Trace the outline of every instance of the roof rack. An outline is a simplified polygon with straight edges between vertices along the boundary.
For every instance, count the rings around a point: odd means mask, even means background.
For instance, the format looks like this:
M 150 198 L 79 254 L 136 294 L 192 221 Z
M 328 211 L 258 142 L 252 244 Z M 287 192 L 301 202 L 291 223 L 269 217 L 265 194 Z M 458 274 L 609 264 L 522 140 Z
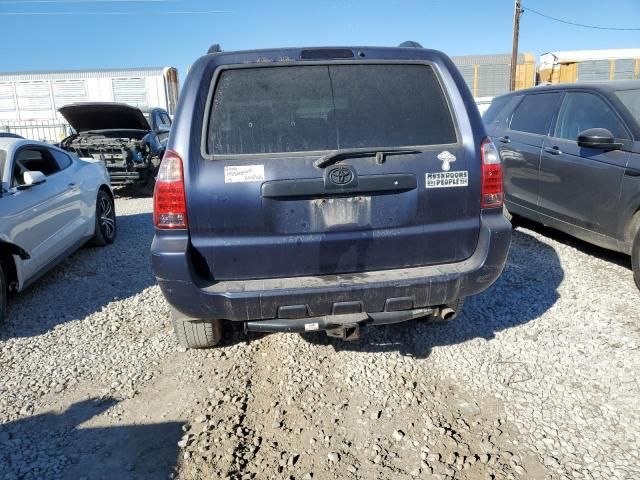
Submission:
M 408 48 L 424 48 L 419 42 L 408 40 L 409 41 L 405 41 L 400 44 L 399 47 Z
M 209 54 L 222 52 L 222 50 L 220 44 L 216 43 L 212 45 L 208 48 L 207 54 Z

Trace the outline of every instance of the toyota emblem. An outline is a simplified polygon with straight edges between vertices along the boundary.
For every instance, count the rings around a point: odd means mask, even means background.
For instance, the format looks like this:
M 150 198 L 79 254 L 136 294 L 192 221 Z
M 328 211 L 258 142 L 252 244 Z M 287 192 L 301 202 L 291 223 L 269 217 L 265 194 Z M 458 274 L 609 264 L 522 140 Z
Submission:
M 330 170 L 329 175 L 330 181 L 336 185 L 346 185 L 352 182 L 354 177 L 353 172 L 348 168 L 344 166 L 339 166 Z

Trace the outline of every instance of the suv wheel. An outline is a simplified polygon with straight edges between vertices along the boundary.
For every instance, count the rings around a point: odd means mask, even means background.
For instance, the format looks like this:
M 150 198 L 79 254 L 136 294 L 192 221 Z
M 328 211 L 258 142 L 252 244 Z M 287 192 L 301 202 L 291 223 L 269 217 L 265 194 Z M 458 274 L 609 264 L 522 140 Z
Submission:
M 636 236 L 633 244 L 632 253 L 632 266 L 634 278 L 636 285 L 640 290 L 640 229 L 636 234 Z
M 0 324 L 2 324 L 6 318 L 7 302 L 7 297 L 8 291 L 6 279 L 2 265 L 2 263 L 0 260 Z
M 94 237 L 89 243 L 94 246 L 104 246 L 114 242 L 116 235 L 116 219 L 114 202 L 112 198 L 107 192 L 100 190 L 97 197 L 96 204 L 95 223 L 96 221 Z
M 190 318 L 185 316 L 173 308 L 171 308 L 171 315 L 175 334 L 180 346 L 190 349 L 197 348 L 206 348 L 216 346 L 220 341 L 223 333 L 222 320 L 199 320 Z

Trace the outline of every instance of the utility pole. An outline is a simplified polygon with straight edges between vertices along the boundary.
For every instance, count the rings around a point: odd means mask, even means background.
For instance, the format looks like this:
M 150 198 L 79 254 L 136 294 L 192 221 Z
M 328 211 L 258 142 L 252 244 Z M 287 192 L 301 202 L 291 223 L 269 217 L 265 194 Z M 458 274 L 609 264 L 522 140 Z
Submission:
M 518 54 L 519 31 L 520 17 L 522 12 L 521 5 L 521 0 L 515 0 L 514 24 L 513 29 L 513 40 L 512 49 L 510 79 L 510 89 L 511 91 L 515 90 L 516 78 L 516 70 Z

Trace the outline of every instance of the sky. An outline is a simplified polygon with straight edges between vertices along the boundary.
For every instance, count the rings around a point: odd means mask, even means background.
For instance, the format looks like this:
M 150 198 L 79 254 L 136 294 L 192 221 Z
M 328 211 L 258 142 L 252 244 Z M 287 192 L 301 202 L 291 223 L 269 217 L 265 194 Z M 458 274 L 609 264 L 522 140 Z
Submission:
M 441 50 L 450 55 L 507 53 L 511 51 L 514 0 L 312 0 L 0 0 L 0 72 L 129 67 L 176 66 L 183 80 L 188 67 L 214 43 L 220 43 L 223 50 L 231 50 L 295 46 L 358 45 L 395 46 L 406 40 L 416 40 L 426 47 Z M 640 0 L 522 0 L 524 11 L 520 33 L 520 52 L 532 52 L 536 57 L 548 51 L 613 48 L 640 48 Z M 637 28 L 630 31 L 589 29 L 558 23 L 527 10 L 528 6 L 541 13 L 572 22 L 615 28 Z

